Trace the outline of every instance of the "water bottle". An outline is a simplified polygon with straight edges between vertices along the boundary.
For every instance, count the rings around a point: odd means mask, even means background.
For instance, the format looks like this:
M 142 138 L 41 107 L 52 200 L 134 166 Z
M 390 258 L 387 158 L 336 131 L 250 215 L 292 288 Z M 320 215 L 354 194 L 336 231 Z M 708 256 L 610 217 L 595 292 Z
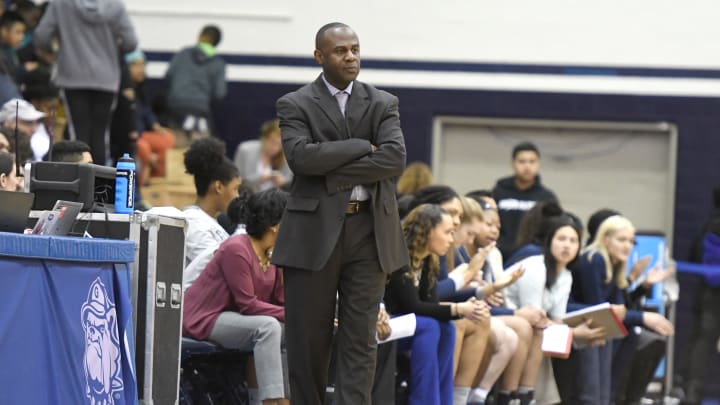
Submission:
M 116 213 L 129 214 L 134 211 L 136 166 L 133 158 L 126 152 L 117 162 L 116 170 L 115 201 L 114 205 Z

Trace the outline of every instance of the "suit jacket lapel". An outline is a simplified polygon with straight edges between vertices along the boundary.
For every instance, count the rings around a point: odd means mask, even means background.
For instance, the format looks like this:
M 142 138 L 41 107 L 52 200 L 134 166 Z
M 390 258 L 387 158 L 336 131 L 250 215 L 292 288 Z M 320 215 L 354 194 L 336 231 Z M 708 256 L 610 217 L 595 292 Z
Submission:
M 353 86 L 353 89 L 346 105 L 346 109 L 345 113 L 349 130 L 349 135 L 352 136 L 357 126 L 362 120 L 370 104 L 368 95 L 363 85 L 356 81 Z
M 321 77 L 320 77 L 314 82 L 313 91 L 313 96 L 315 101 L 323 112 L 330 120 L 337 130 L 340 137 L 344 139 L 348 137 L 347 129 L 345 121 L 337 101 L 330 93 Z

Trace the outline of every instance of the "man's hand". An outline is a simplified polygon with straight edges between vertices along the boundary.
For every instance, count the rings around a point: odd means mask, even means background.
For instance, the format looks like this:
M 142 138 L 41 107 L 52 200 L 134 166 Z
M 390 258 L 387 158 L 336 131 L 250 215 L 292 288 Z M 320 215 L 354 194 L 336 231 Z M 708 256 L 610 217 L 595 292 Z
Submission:
M 390 336 L 391 332 L 391 328 L 389 324 L 389 316 L 385 309 L 381 308 L 378 314 L 378 320 L 376 325 L 376 329 L 377 335 L 379 340 L 385 340 Z
M 377 149 L 377 147 L 373 144 L 371 144 L 371 153 L 376 151 Z

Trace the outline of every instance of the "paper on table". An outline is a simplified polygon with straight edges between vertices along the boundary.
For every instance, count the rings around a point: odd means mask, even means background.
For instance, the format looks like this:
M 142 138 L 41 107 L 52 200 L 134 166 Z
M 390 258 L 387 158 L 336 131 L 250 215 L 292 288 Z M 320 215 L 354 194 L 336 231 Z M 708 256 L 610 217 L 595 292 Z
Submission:
M 552 325 L 543 330 L 542 349 L 543 353 L 547 356 L 562 358 L 568 358 L 571 350 L 573 339 L 572 331 L 568 325 L 561 324 L 563 325 Z
M 391 334 L 387 339 L 383 340 L 378 339 L 378 343 L 384 343 L 414 335 L 416 327 L 416 319 L 415 314 L 412 313 L 389 319 L 389 325 L 391 329 Z

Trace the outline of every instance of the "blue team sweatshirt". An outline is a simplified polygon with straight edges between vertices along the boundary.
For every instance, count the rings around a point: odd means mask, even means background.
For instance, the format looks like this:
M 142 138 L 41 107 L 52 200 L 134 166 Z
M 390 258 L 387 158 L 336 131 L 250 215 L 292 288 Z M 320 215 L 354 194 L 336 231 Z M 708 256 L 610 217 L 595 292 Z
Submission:
M 612 304 L 625 304 L 625 296 L 623 291 L 617 285 L 616 281 L 612 280 L 608 283 L 605 282 L 606 272 L 605 262 L 603 258 L 600 254 L 595 254 L 590 257 L 590 252 L 585 252 L 579 258 L 576 265 L 571 269 L 573 281 L 570 298 L 568 302 L 568 312 L 592 305 L 608 302 Z M 625 326 L 631 326 L 642 325 L 642 311 L 632 310 L 628 309 L 624 322 Z

